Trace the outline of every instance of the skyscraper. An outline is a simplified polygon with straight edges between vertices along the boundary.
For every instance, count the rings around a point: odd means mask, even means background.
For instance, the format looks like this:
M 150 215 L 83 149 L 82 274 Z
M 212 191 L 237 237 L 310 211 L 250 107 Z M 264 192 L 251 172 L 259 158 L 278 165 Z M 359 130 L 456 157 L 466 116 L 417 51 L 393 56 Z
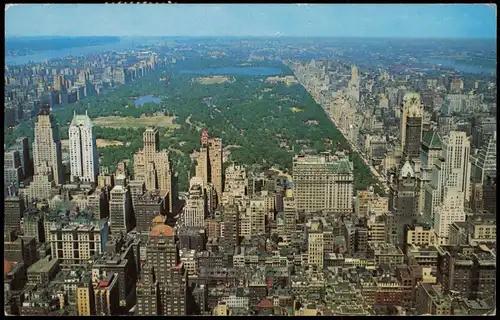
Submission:
M 152 266 L 155 278 L 159 283 L 159 310 L 160 315 L 186 315 L 186 287 L 187 281 L 186 274 L 179 261 L 179 254 L 175 239 L 175 229 L 163 224 L 160 224 L 152 228 L 147 244 L 147 264 Z
M 443 169 L 443 188 L 446 187 L 462 192 L 465 200 L 469 200 L 469 191 L 471 168 L 469 160 L 470 148 L 470 141 L 465 132 L 457 131 L 451 131 L 448 137 L 444 140 L 443 155 L 445 159 L 445 165 Z
M 17 139 L 14 145 L 9 148 L 9 152 L 10 151 L 14 150 L 19 152 L 19 155 L 23 172 L 23 176 L 25 179 L 32 176 L 33 174 L 33 169 L 31 165 L 31 162 L 29 154 L 29 145 L 28 138 L 26 137 L 21 137 Z
M 349 90 L 349 94 L 354 100 L 358 102 L 360 97 L 359 95 L 360 91 L 360 81 L 357 68 L 354 64 L 351 68 L 351 78 L 348 85 Z
M 43 164 L 50 168 L 53 174 L 54 179 L 57 184 L 62 184 L 64 181 L 63 177 L 62 154 L 58 126 L 54 118 L 51 114 L 49 105 L 46 105 L 41 108 L 36 120 L 35 124 L 33 148 L 33 154 L 35 173 L 36 175 L 39 167 Z
M 135 180 L 143 181 L 145 182 L 146 190 L 153 190 L 157 189 L 156 170 L 155 171 L 154 161 L 155 155 L 159 150 L 159 133 L 157 129 L 148 127 L 143 134 L 143 148 L 139 152 L 134 155 L 134 170 Z
M 420 156 L 421 163 L 420 172 L 418 179 L 420 194 L 418 208 L 419 213 L 423 212 L 425 202 L 426 186 L 432 182 L 432 174 L 434 166 L 439 162 L 439 158 L 441 157 L 443 145 L 441 137 L 436 130 L 426 131 L 422 138 Z
M 401 117 L 401 145 L 403 153 L 403 161 L 407 159 L 411 160 L 420 158 L 420 146 L 422 134 L 422 121 L 423 111 L 420 96 L 418 93 L 408 93 L 404 96 Z
M 449 228 L 452 223 L 457 222 L 464 222 L 466 219 L 466 214 L 464 208 L 463 192 L 449 187 L 445 187 L 444 202 L 436 208 L 435 218 L 434 223 L 434 228 L 439 240 L 439 244 L 442 245 L 448 244 Z
M 237 205 L 233 204 L 230 204 L 223 207 L 222 219 L 223 227 L 222 245 L 226 251 L 231 252 L 231 248 L 232 249 L 239 244 L 240 213 Z
M 156 153 L 160 151 L 159 148 L 159 132 L 157 128 L 147 128 L 144 133 L 143 136 L 143 143 L 144 155 L 146 163 L 154 161 L 154 157 Z
M 212 183 L 216 191 L 218 203 L 221 201 L 223 188 L 222 179 L 222 140 L 219 138 L 213 138 L 208 136 L 208 131 L 204 129 L 201 139 L 201 145 L 196 168 L 196 176 L 201 177 L 205 185 Z
M 19 188 L 19 184 L 23 179 L 23 172 L 20 158 L 18 150 L 12 150 L 4 153 L 4 188 L 8 187 L 12 184 L 14 184 L 15 188 Z
M 417 191 L 417 178 L 412 164 L 407 160 L 403 165 L 400 171 L 397 179 L 396 190 L 393 194 L 395 204 L 396 214 L 398 225 L 398 241 L 401 246 L 404 242 L 404 226 L 412 224 L 416 217 L 418 206 L 418 201 L 419 199 Z
M 190 182 L 189 196 L 183 209 L 184 225 L 188 227 L 204 227 L 204 220 L 206 216 L 206 202 L 205 191 L 203 188 L 203 183 L 199 177 L 193 177 Z
M 177 199 L 174 176 L 172 169 L 168 151 L 164 150 L 160 151 L 159 140 L 159 131 L 155 128 L 149 128 L 146 129 L 143 135 L 143 148 L 134 155 L 134 174 L 135 180 L 144 181 L 146 189 L 147 191 L 159 190 L 163 195 L 168 195 L 169 205 L 169 212 L 174 212 L 176 207 L 176 199 Z
M 20 231 L 21 224 L 20 223 L 22 215 L 25 210 L 25 206 L 23 198 L 13 196 L 4 199 L 4 209 L 3 213 L 4 219 L 4 231 L 9 232 L 13 230 Z
M 323 269 L 324 257 L 324 249 L 323 226 L 320 220 L 309 220 L 306 226 L 308 243 L 308 264 L 315 267 L 319 269 Z
M 110 207 L 109 214 L 110 212 L 110 221 L 111 229 L 113 233 L 123 232 L 127 233 L 135 227 L 135 219 L 133 213 L 132 200 L 129 192 L 127 188 L 120 185 L 116 185 L 111 191 L 111 195 L 109 203 Z
M 77 178 L 81 181 L 90 182 L 95 182 L 99 173 L 99 162 L 96 144 L 96 138 L 93 129 L 93 124 L 86 111 L 85 115 L 77 115 L 75 114 L 69 128 L 69 144 L 70 158 L 71 180 Z

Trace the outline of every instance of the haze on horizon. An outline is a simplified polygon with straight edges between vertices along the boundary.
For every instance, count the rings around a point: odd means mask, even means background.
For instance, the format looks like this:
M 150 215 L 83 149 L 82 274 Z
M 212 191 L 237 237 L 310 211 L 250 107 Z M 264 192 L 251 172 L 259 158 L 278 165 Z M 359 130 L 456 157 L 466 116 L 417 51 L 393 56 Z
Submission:
M 496 39 L 496 4 L 472 4 L 468 5 L 454 4 L 375 4 L 330 4 L 310 4 L 306 5 L 292 4 L 271 5 L 261 4 L 237 4 L 227 5 L 205 4 L 196 5 L 140 4 L 69 4 L 63 5 L 32 4 L 28 5 L 12 5 L 5 11 L 5 37 L 30 36 L 210 36 L 230 36 L 247 37 L 271 36 L 300 37 L 433 38 L 469 38 Z

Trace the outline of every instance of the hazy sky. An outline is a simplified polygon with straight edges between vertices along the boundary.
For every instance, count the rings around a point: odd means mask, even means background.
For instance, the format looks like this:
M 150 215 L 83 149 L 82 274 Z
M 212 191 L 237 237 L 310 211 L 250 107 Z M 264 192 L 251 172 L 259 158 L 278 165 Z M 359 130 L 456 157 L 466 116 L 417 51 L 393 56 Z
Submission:
M 477 4 L 467 5 L 446 5 L 442 4 L 430 5 L 297 5 L 290 4 L 276 5 L 256 5 L 244 4 L 222 5 L 148 5 L 144 4 L 132 5 L 99 4 L 93 5 L 40 5 L 18 5 L 8 8 L 5 17 L 6 36 L 63 35 L 72 36 L 87 35 L 148 36 L 293 36 L 372 37 L 496 38 L 496 5 Z

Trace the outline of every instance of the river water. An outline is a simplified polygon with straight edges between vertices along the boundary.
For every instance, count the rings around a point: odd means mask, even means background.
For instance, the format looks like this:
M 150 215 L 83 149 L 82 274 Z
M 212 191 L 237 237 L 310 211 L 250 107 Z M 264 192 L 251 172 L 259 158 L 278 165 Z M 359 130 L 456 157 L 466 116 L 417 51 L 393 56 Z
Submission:
M 494 68 L 490 68 L 477 66 L 473 66 L 465 63 L 461 63 L 456 61 L 451 60 L 437 59 L 428 59 L 426 62 L 436 65 L 441 65 L 444 67 L 448 68 L 452 68 L 459 72 L 469 73 L 473 73 L 478 74 L 485 73 L 487 74 L 496 73 L 496 69 Z
M 121 39 L 120 42 L 96 46 L 80 47 L 68 48 L 57 50 L 49 50 L 29 55 L 21 56 L 5 56 L 5 64 L 10 66 L 27 64 L 32 62 L 36 63 L 40 63 L 46 60 L 59 59 L 72 55 L 73 56 L 84 56 L 100 52 L 117 51 L 131 49 L 139 45 L 146 43 L 148 41 L 139 41 L 131 39 Z

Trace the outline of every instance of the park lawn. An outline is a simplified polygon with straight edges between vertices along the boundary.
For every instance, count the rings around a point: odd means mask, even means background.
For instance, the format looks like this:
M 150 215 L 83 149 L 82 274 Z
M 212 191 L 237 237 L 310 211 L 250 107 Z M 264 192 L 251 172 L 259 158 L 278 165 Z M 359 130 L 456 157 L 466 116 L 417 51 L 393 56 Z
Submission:
M 92 120 L 94 124 L 102 127 L 117 128 L 132 128 L 155 127 L 164 128 L 171 128 L 175 129 L 181 127 L 177 124 L 173 123 L 175 116 L 167 116 L 163 115 L 161 116 L 150 116 L 152 117 L 141 116 L 140 118 L 128 117 L 111 116 L 101 117 L 96 118 Z

